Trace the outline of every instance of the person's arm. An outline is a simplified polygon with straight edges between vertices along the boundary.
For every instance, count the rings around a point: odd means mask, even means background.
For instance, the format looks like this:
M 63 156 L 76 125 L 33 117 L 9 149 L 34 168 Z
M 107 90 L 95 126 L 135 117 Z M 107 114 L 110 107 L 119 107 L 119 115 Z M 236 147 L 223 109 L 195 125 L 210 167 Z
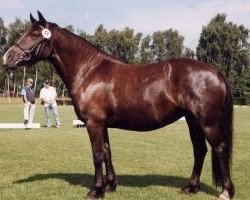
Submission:
M 52 97 L 51 100 L 51 104 L 52 104 L 56 101 L 57 95 L 55 88 L 53 87 Z
M 45 103 L 50 104 L 50 102 L 46 99 L 45 98 L 43 94 L 43 89 L 41 89 L 40 94 L 39 96 L 41 100 Z
M 28 102 L 26 95 L 23 95 L 23 102 L 26 103 Z
M 23 102 L 25 103 L 29 102 L 27 100 L 26 94 L 26 92 L 25 88 L 22 88 L 21 93 L 22 99 L 23 97 Z
M 51 104 L 50 101 L 48 101 L 44 99 L 41 99 L 45 102 L 43 103 Z
M 44 93 L 43 88 L 40 92 L 40 98 L 44 103 L 51 104 L 54 102 L 51 103 L 51 100 L 49 99 L 48 98 Z

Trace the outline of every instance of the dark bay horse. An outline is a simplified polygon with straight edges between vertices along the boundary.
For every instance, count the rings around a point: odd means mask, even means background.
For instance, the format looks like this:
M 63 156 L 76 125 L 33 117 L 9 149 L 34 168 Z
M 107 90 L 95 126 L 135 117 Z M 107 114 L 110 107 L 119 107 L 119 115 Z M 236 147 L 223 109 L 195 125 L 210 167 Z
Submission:
M 212 147 L 212 167 L 213 177 L 216 184 L 222 186 L 222 191 L 219 196 L 220 199 L 227 200 L 232 198 L 234 194 L 234 187 L 230 175 L 230 163 L 232 151 L 232 142 L 233 130 L 232 125 L 233 107 L 230 87 L 223 75 L 214 67 L 204 63 L 189 59 L 175 59 L 156 64 L 144 65 L 132 65 L 126 64 L 96 48 L 87 41 L 73 34 L 53 23 L 46 21 L 42 14 L 38 11 L 39 21 L 30 14 L 31 25 L 22 36 L 5 54 L 3 58 L 6 69 L 13 68 L 22 65 L 33 64 L 40 60 L 47 60 L 52 63 L 63 80 L 70 93 L 77 116 L 86 124 L 92 148 L 95 173 L 93 187 L 87 195 L 88 199 L 103 197 L 105 192 L 115 191 L 117 186 L 117 178 L 112 163 L 108 132 L 108 127 L 139 131 L 147 131 L 166 126 L 184 116 L 188 125 L 193 146 L 194 164 L 190 180 L 181 190 L 185 193 L 196 193 L 200 187 L 200 175 L 207 150 L 206 139 Z M 103 161 L 106 169 L 106 177 L 104 180 L 103 169 Z

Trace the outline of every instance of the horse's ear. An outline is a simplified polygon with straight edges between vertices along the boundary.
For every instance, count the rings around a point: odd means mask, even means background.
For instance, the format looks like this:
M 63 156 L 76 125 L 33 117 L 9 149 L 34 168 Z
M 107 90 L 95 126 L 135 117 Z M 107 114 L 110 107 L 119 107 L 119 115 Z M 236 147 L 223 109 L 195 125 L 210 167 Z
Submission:
M 32 24 L 36 23 L 37 21 L 32 15 L 30 12 L 30 20 Z
M 39 22 L 46 22 L 46 20 L 43 16 L 40 11 L 37 11 L 39 19 Z

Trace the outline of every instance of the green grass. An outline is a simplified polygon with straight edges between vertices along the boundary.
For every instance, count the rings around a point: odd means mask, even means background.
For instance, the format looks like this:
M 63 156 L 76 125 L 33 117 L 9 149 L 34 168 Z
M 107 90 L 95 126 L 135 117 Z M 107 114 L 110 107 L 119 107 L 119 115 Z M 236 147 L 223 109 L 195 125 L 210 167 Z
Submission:
M 72 106 L 60 106 L 59 110 L 63 126 L 59 129 L 54 128 L 48 129 L 44 128 L 29 130 L 6 130 L 0 129 L 0 200 L 17 199 L 29 200 L 40 199 L 83 199 L 85 195 L 91 186 L 93 178 L 93 169 L 91 149 L 87 133 L 85 128 L 72 128 L 72 121 L 75 117 Z M 211 173 L 210 151 L 207 155 L 201 179 L 202 189 L 198 194 L 189 196 L 179 194 L 180 189 L 187 181 L 190 175 L 193 163 L 192 148 L 185 122 L 178 122 L 161 129 L 147 133 L 140 133 L 114 129 L 109 129 L 114 164 L 119 183 L 116 193 L 106 194 L 106 199 L 195 199 L 215 199 L 220 190 L 215 188 L 212 184 Z M 250 125 L 249 121 L 250 107 L 235 109 L 235 125 L 234 152 L 232 176 L 236 187 L 236 194 L 235 199 L 248 199 L 250 184 L 250 155 L 249 151 L 250 143 Z M 22 105 L 0 105 L 0 122 L 22 122 Z M 38 104 L 34 121 L 45 124 L 43 107 Z

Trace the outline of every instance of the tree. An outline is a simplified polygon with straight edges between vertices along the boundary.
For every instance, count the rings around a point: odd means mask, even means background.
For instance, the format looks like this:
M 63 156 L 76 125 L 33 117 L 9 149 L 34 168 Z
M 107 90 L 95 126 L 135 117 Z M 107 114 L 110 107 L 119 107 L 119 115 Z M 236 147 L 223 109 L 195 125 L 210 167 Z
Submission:
M 108 35 L 108 51 L 113 55 L 123 60 L 128 63 L 135 63 L 137 59 L 137 55 L 139 48 L 139 43 L 142 36 L 142 34 L 141 33 L 137 33 L 135 34 L 133 29 L 127 27 L 120 31 L 116 30 L 111 30 Z
M 114 29 L 110 31 L 106 30 L 103 25 L 99 25 L 95 32 L 94 36 L 93 37 L 93 42 L 96 47 L 101 49 L 106 52 L 128 63 L 135 63 L 139 61 L 138 57 L 139 45 L 142 35 L 141 33 L 134 33 L 134 30 L 127 27 L 120 31 Z
M 195 53 L 192 49 L 188 48 L 185 48 L 184 52 L 182 56 L 186 58 L 189 58 L 194 59 L 195 57 Z
M 18 18 L 16 18 L 14 22 L 10 24 L 6 30 L 6 34 L 4 36 L 3 40 L 5 44 L 3 48 L 4 51 L 12 46 L 18 39 L 24 31 L 28 24 L 28 22 L 24 22 Z M 5 82 L 9 83 L 7 85 L 7 93 L 10 93 L 10 90 L 14 92 L 13 96 L 14 95 L 15 97 L 15 93 L 19 84 L 18 81 L 21 80 L 22 74 L 22 69 L 18 69 L 10 73 L 13 75 L 7 74 L 6 77 L 7 81 Z
M 249 53 L 250 47 L 248 42 L 248 38 L 249 30 L 242 25 L 238 26 L 238 25 L 231 22 L 226 22 L 226 14 L 217 14 L 211 21 L 208 25 L 203 27 L 197 48 L 197 56 L 198 60 L 204 61 L 215 65 L 229 77 L 231 73 L 236 72 L 240 75 L 243 71 L 243 70 L 249 66 Z
M 5 51 L 7 40 L 6 35 L 7 37 L 7 27 L 5 27 L 4 22 L 0 16 L 0 57 L 2 58 L 3 55 Z M 0 79 L 0 85 L 4 86 L 5 80 L 5 76 L 1 76 Z M 2 68 L 2 59 L 0 59 L 0 71 Z M 1 87 L 0 89 L 2 89 Z
M 73 25 L 68 25 L 64 28 L 67 30 L 73 33 L 75 33 L 75 29 L 74 29 Z
M 22 19 L 16 18 L 14 22 L 9 24 L 8 29 L 8 33 L 7 37 L 8 41 L 7 42 L 7 46 L 8 48 L 14 44 L 30 24 L 30 22 L 24 21 L 20 20 Z
M 226 22 L 226 14 L 217 14 L 210 22 L 208 25 L 203 27 L 197 48 L 197 56 L 198 60 L 204 61 L 213 64 L 229 78 L 233 86 L 234 90 L 239 90 L 239 88 L 243 88 L 241 92 L 234 92 L 236 96 L 244 96 L 245 93 L 246 83 L 244 80 L 244 73 L 247 73 L 249 65 L 250 47 L 248 40 L 249 30 L 242 25 L 238 25 L 231 22 Z
M 95 31 L 94 35 L 93 36 L 93 41 L 92 41 L 94 45 L 98 48 L 102 49 L 103 51 L 108 52 L 108 32 L 104 27 L 102 24 L 100 24 Z
M 148 35 L 141 40 L 140 53 L 140 61 L 142 64 L 146 64 L 153 63 L 154 61 L 154 56 L 151 50 L 151 44 L 152 40 L 150 35 Z
M 83 30 L 81 29 L 77 29 L 77 33 L 79 37 L 83 38 L 92 43 L 93 41 L 93 35 L 87 33 Z
M 7 37 L 6 39 L 7 33 L 7 28 L 4 24 L 4 22 L 0 16 L 0 55 L 4 55 L 3 54 L 5 50 L 5 48 L 7 41 Z
M 170 59 L 181 57 L 183 49 L 183 45 L 184 37 L 179 35 L 178 32 L 171 29 L 164 31 L 158 31 L 153 33 L 152 37 L 152 41 L 151 50 L 154 56 L 154 61 L 157 62 L 158 62 Z

